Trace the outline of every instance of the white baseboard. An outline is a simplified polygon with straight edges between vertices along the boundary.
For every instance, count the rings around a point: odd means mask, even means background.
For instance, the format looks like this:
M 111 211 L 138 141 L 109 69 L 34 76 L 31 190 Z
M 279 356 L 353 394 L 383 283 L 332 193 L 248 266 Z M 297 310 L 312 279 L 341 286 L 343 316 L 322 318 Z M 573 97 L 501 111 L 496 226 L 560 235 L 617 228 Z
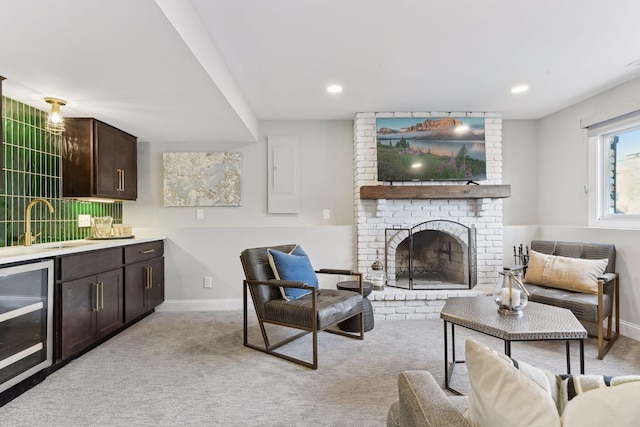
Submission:
M 157 312 L 175 312 L 198 311 L 214 311 L 237 310 L 242 310 L 242 299 L 215 299 L 213 300 L 166 300 L 160 305 L 156 309 Z
M 640 326 L 620 319 L 620 334 L 624 336 L 635 340 L 640 342 Z

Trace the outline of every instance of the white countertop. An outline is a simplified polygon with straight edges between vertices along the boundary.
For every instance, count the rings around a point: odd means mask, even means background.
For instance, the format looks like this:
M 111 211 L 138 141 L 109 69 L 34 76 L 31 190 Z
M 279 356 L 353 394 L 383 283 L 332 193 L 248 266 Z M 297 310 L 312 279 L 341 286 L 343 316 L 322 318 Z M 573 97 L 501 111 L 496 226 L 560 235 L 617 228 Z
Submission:
M 52 258 L 57 256 L 93 250 L 123 246 L 160 240 L 164 240 L 164 237 L 158 236 L 153 237 L 149 236 L 140 237 L 102 240 L 89 240 L 89 239 L 39 244 L 35 244 L 31 246 L 15 246 L 0 248 L 0 264 L 6 264 L 46 258 Z

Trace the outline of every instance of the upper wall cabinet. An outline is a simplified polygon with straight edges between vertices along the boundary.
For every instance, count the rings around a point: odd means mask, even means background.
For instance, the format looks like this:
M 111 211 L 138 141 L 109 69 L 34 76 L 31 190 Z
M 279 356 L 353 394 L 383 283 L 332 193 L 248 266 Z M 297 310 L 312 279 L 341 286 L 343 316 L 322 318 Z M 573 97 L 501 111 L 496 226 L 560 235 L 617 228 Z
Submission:
M 97 120 L 90 118 L 66 118 L 65 123 L 66 129 L 62 143 L 63 173 L 63 197 L 95 197 L 122 200 L 135 200 L 137 196 L 137 141 L 136 137 Z

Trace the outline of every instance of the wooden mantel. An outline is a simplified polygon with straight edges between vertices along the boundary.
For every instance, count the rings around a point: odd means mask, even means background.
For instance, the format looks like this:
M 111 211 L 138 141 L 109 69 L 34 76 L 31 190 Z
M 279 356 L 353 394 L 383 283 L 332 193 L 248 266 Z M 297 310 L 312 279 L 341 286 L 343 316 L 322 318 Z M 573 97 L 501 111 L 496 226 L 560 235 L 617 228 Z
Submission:
M 360 189 L 360 199 L 471 199 L 494 198 L 506 198 L 511 196 L 511 185 L 408 185 L 404 186 L 382 185 L 375 186 L 362 186 Z

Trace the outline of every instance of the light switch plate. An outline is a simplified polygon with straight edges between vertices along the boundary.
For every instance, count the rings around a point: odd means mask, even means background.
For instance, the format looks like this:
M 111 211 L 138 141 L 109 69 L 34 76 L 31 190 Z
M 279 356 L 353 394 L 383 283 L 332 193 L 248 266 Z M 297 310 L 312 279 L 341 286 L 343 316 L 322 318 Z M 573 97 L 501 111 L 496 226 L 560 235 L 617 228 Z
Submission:
M 91 215 L 81 214 L 79 215 L 78 216 L 78 227 L 90 227 L 91 225 Z

